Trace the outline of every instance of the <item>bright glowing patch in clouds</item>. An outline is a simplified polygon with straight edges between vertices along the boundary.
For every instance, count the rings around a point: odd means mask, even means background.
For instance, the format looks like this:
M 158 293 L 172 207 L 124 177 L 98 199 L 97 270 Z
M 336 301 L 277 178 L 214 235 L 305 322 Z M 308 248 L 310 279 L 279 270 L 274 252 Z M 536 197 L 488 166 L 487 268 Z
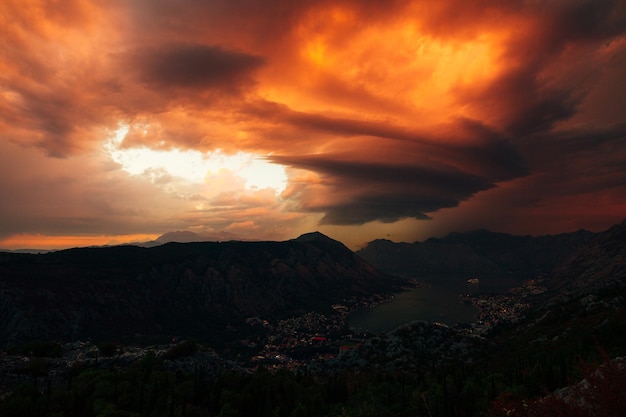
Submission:
M 82 237 L 113 240 L 119 234 L 159 234 L 174 230 L 229 231 L 250 239 L 285 239 L 320 228 L 352 245 L 384 236 L 410 241 L 451 232 L 484 228 L 518 234 L 554 233 L 582 228 L 600 230 L 622 220 L 626 201 L 626 76 L 626 2 L 622 0 L 496 1 L 280 1 L 254 2 L 151 0 L 100 2 L 96 1 L 0 0 L 0 194 L 10 197 L 0 199 L 0 248 L 12 236 L 22 236 L 10 245 L 66 244 L 58 236 L 76 237 L 75 245 L 92 244 Z
M 194 150 L 182 150 L 178 149 L 156 150 L 145 147 L 125 148 L 121 144 L 129 130 L 129 126 L 122 126 L 105 145 L 105 149 L 113 160 L 121 165 L 123 170 L 132 175 L 143 175 L 157 172 L 159 178 L 165 181 L 168 176 L 183 180 L 190 183 L 200 184 L 206 181 L 207 176 L 217 173 L 221 175 L 229 173 L 243 180 L 247 189 L 260 189 L 273 188 L 278 195 L 286 188 L 287 178 L 284 167 L 266 161 L 260 157 L 250 153 L 238 152 L 233 155 L 228 155 L 218 150 L 211 153 L 205 153 Z M 159 179 L 154 178 L 152 182 L 159 183 Z

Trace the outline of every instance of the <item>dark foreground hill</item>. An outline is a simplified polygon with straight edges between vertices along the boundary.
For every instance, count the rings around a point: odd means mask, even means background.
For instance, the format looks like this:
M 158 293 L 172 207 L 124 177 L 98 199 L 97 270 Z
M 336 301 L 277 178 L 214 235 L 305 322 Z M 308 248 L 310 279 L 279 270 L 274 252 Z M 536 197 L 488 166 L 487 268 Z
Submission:
M 398 279 L 379 272 L 341 244 L 317 232 L 286 242 L 232 242 L 171 243 L 151 248 L 124 246 L 101 248 L 80 248 L 38 255 L 30 254 L 0 253 L 0 346 L 37 339 L 74 340 L 89 338 L 96 340 L 118 339 L 130 335 L 178 335 L 208 341 L 219 341 L 229 337 L 248 318 L 279 319 L 309 311 L 329 311 L 331 305 L 350 297 L 361 297 L 397 289 L 400 284 Z

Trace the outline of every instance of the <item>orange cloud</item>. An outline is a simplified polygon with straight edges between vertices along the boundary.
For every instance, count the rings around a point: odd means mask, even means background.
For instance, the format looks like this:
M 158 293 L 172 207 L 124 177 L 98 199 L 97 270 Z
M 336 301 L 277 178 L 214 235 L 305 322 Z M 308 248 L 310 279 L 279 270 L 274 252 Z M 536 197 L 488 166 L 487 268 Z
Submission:
M 624 149 L 626 46 L 626 4 L 616 0 L 553 1 L 485 0 L 461 3 L 454 1 L 254 1 L 248 0 L 181 3 L 175 0 L 98 3 L 76 0 L 61 3 L 7 0 L 0 3 L 0 151 L 0 192 L 11 197 L 0 202 L 0 235 L 85 236 L 158 233 L 178 229 L 217 231 L 236 227 L 258 236 L 286 237 L 316 226 L 363 225 L 355 235 L 377 237 L 390 228 L 414 229 L 415 236 L 447 230 L 460 219 L 477 227 L 508 227 L 498 214 L 505 208 L 529 230 L 541 230 L 568 204 L 578 207 L 591 194 L 602 203 L 592 211 L 596 220 L 605 212 L 607 225 L 614 221 L 624 202 L 614 196 L 624 191 Z M 251 189 L 240 172 L 210 169 L 198 179 L 182 178 L 168 162 L 167 152 L 196 152 L 193 157 L 244 153 L 286 167 L 287 181 L 283 193 Z M 563 224 L 599 224 L 579 209 Z M 148 151 L 161 152 L 161 161 L 128 166 Z M 528 213 L 543 221 L 531 229 Z M 432 220 L 409 223 L 407 218 Z M 347 235 L 345 226 L 333 229 Z

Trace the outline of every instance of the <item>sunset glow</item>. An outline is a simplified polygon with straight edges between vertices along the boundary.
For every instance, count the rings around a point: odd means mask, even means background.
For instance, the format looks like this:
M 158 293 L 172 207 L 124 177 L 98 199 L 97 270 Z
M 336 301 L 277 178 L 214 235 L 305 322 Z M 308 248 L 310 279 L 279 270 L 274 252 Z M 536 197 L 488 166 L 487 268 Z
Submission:
M 626 4 L 619 0 L 431 2 L 332 1 L 294 2 L 279 0 L 259 3 L 243 1 L 179 2 L 172 0 L 123 2 L 8 0 L 0 4 L 0 191 L 0 249 L 64 247 L 119 242 L 181 230 L 211 233 L 227 231 L 249 239 L 286 239 L 317 229 L 354 247 L 379 237 L 408 241 L 479 228 L 521 234 L 542 234 L 586 228 L 598 231 L 626 218 L 626 32 Z
M 29 235 L 15 235 L 0 241 L 3 247 L 13 248 L 51 250 L 61 248 L 83 247 L 92 246 L 114 245 L 129 244 L 143 242 L 148 242 L 156 239 L 159 235 L 149 235 L 139 234 L 141 235 L 105 236 L 100 236 L 96 235 L 90 236 L 75 236 L 77 235 L 61 236 Z
M 200 184 L 213 177 L 223 175 L 232 175 L 243 180 L 247 189 L 260 189 L 271 188 L 279 195 L 285 188 L 287 180 L 284 168 L 276 164 L 269 163 L 259 157 L 249 153 L 239 152 L 233 155 L 226 155 L 221 150 L 205 153 L 196 150 L 164 149 L 151 149 L 144 146 L 129 148 L 123 147 L 123 140 L 130 130 L 129 126 L 123 126 L 116 131 L 114 136 L 105 143 L 104 147 L 113 161 L 121 165 L 122 169 L 132 175 L 148 175 L 155 184 L 169 182 L 169 178 L 176 178 L 186 182 Z M 147 134 L 147 130 L 143 130 L 142 134 Z

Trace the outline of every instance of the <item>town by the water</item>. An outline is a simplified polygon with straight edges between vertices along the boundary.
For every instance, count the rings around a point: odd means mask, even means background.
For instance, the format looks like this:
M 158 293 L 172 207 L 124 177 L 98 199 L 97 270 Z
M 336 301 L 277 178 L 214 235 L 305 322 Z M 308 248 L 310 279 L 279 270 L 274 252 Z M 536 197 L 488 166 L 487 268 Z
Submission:
M 314 368 L 318 370 L 347 366 L 350 362 L 346 358 L 373 339 L 386 337 L 347 327 L 347 319 L 350 313 L 360 308 L 371 308 L 383 302 L 391 302 L 389 296 L 378 294 L 363 300 L 352 299 L 333 305 L 333 314 L 326 315 L 313 312 L 273 323 L 261 317 L 251 317 L 245 320 L 251 331 L 218 353 L 193 341 L 182 340 L 174 335 L 168 343 L 140 346 L 113 344 L 97 344 L 90 341 L 78 341 L 54 346 L 54 355 L 35 351 L 1 352 L 0 367 L 3 371 L 0 381 L 0 397 L 6 394 L 10 388 L 27 379 L 32 379 L 35 383 L 43 386 L 63 380 L 77 368 L 123 368 L 150 357 L 165 359 L 164 366 L 185 372 L 192 372 L 200 366 L 207 375 L 216 374 L 226 369 L 251 372 L 261 366 L 269 370 Z M 413 326 L 431 327 L 452 331 L 455 338 L 474 341 L 483 339 L 500 326 L 520 320 L 530 305 L 527 297 L 545 292 L 542 278 L 537 278 L 502 294 L 459 294 L 459 302 L 470 303 L 478 309 L 474 322 L 449 326 L 439 323 L 416 322 Z M 397 351 L 401 347 L 393 345 L 400 340 L 395 336 L 386 338 L 386 350 Z M 443 337 L 440 331 L 435 333 L 439 337 Z M 45 342 L 50 346 L 56 342 Z

